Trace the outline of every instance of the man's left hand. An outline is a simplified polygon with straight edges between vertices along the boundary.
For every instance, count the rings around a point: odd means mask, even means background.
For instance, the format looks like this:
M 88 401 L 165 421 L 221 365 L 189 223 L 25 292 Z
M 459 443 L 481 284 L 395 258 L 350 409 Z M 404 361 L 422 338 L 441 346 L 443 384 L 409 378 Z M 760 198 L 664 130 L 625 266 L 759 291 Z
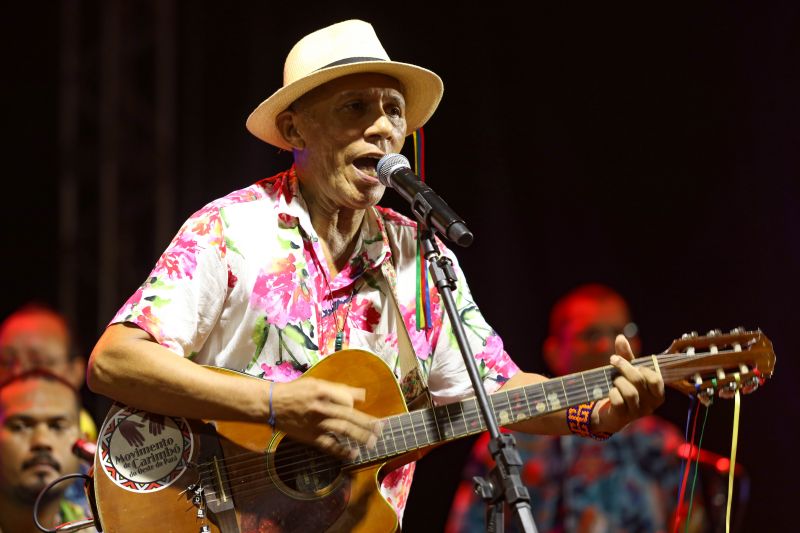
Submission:
M 595 432 L 615 433 L 635 419 L 652 414 L 655 409 L 664 402 L 664 383 L 660 373 L 643 366 L 634 366 L 629 362 L 634 356 L 628 340 L 622 335 L 617 335 L 615 342 L 616 355 L 611 355 L 610 364 L 617 368 L 621 375 L 614 379 L 614 386 L 611 390 L 607 399 L 600 402 L 592 414 L 591 428 Z

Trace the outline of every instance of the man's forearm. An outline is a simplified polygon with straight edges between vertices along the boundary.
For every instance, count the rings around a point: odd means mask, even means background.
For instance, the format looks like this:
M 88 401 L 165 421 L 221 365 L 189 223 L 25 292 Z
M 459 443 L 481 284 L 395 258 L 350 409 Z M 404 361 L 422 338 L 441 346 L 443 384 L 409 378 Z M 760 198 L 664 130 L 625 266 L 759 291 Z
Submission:
M 227 375 L 205 368 L 179 356 L 153 341 L 149 334 L 134 326 L 117 324 L 109 327 L 98 342 L 90 358 L 87 383 L 92 391 L 137 408 L 166 415 L 183 417 L 251 421 L 265 421 L 268 415 L 267 386 L 263 382 Z

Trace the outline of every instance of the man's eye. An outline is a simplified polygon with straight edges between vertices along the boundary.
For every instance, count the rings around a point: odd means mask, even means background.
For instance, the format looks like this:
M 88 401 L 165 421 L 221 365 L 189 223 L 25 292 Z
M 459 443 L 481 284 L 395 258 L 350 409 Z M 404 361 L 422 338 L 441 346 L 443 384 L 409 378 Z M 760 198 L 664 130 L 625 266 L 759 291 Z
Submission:
M 395 117 L 402 118 L 403 114 L 403 109 L 399 106 L 391 106 L 389 110 L 388 109 L 388 114 Z
M 70 426 L 69 422 L 65 420 L 58 421 L 54 421 L 49 424 L 50 428 L 55 431 L 60 432 L 67 430 Z
M 362 101 L 353 101 L 346 103 L 344 107 L 349 110 L 355 111 L 359 111 L 363 109 L 364 106 Z
M 15 432 L 20 432 L 26 429 L 26 424 L 21 421 L 11 421 L 7 423 L 6 422 L 6 426 L 10 431 Z

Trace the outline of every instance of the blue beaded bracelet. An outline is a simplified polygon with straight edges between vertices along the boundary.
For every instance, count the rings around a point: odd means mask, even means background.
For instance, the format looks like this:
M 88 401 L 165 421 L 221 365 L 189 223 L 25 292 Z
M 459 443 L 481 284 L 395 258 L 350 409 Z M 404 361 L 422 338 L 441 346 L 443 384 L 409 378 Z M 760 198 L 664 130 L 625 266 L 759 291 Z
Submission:
M 274 382 L 270 382 L 269 391 L 269 416 L 267 421 L 271 428 L 275 431 L 276 419 L 275 414 L 273 409 L 272 396 Z

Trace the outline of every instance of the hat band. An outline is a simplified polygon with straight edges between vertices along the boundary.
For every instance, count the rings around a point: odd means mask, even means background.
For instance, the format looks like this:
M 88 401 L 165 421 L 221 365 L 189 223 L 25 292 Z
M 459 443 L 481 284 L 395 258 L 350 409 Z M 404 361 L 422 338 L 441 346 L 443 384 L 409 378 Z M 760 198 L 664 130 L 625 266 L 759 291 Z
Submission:
M 351 57 L 335 61 L 331 63 L 317 69 L 317 71 L 332 67 L 348 64 L 364 62 L 377 61 L 386 61 L 385 59 L 373 57 Z

